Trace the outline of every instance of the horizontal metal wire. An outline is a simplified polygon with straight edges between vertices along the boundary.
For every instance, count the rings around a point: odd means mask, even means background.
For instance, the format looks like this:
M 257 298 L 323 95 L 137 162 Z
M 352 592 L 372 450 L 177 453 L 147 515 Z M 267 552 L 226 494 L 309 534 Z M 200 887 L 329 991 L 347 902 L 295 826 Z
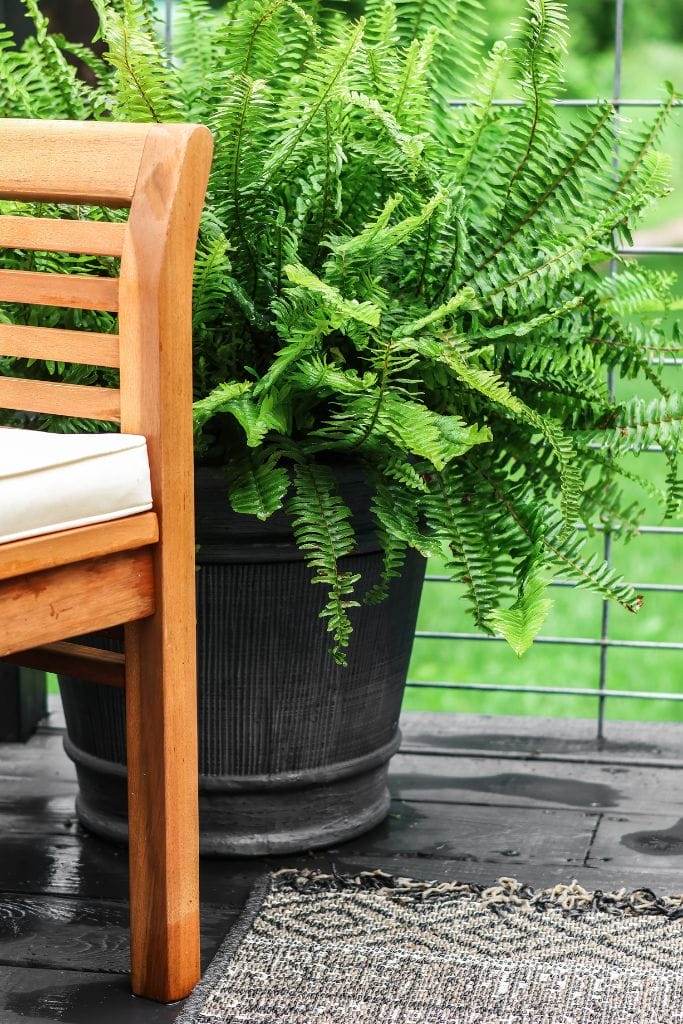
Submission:
M 651 700 L 679 702 L 683 701 L 683 694 L 666 692 L 634 691 L 614 689 L 606 689 L 535 686 L 475 683 L 421 682 L 409 680 L 407 686 L 414 689 L 462 690 L 523 694 L 539 694 L 575 697 Z
M 637 528 L 638 533 L 644 535 L 683 535 L 683 527 L 644 525 Z M 595 524 L 590 528 L 597 533 L 604 532 L 605 527 L 601 524 Z M 621 528 L 617 525 L 612 525 L 610 528 L 612 533 L 619 533 Z M 586 532 L 586 527 L 581 524 L 577 524 L 576 530 L 582 532 Z
M 665 246 L 643 245 L 636 244 L 628 247 L 621 247 L 616 251 L 622 255 L 661 255 L 674 256 L 678 257 L 683 256 L 683 246 Z
M 634 589 L 641 592 L 683 593 L 683 585 L 675 584 L 662 584 L 646 582 L 637 582 L 629 585 Z M 425 582 L 436 583 L 458 583 L 451 576 L 442 574 L 427 574 L 425 577 Z M 551 587 L 572 589 L 576 589 L 577 585 L 569 580 L 554 580 L 549 583 Z
M 620 640 L 608 638 L 537 636 L 533 644 L 547 645 L 641 649 L 654 650 L 670 650 L 683 651 L 683 642 L 665 641 L 627 640 Z M 415 634 L 416 639 L 449 640 L 478 641 L 482 642 L 501 643 L 506 642 L 504 637 L 478 633 L 451 631 L 440 631 L 418 630 Z
M 613 98 L 609 100 L 597 98 L 558 98 L 553 101 L 553 105 L 558 107 L 579 108 L 589 108 L 597 106 L 607 101 L 616 107 L 643 108 L 657 108 L 662 106 L 665 101 L 654 98 L 635 98 L 631 99 Z M 494 106 L 515 108 L 524 106 L 526 101 L 510 98 L 503 98 L 492 101 Z M 457 98 L 449 101 L 449 106 L 457 108 L 478 105 L 478 101 L 471 98 Z M 682 100 L 674 100 L 673 106 L 678 107 L 683 105 Z

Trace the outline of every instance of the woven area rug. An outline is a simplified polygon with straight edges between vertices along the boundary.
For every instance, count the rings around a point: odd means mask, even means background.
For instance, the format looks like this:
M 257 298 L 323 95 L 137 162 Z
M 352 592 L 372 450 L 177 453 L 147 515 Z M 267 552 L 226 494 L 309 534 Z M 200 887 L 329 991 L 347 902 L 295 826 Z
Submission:
M 352 878 L 282 871 L 257 887 L 241 919 L 181 1015 L 178 1024 L 683 1024 L 683 896 L 659 898 L 649 890 L 611 893 L 589 892 L 576 883 L 536 892 L 510 878 L 490 887 L 453 883 L 434 884 L 394 878 L 377 871 Z

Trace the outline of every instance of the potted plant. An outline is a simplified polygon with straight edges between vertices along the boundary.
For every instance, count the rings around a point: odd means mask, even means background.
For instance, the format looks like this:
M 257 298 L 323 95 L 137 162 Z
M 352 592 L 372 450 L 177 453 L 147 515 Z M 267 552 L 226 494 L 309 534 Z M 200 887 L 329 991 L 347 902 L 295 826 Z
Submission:
M 365 18 L 351 22 L 317 4 L 275 0 L 241 0 L 216 13 L 204 0 L 180 2 L 170 58 L 154 25 L 153 3 L 98 0 L 105 61 L 51 35 L 33 0 L 25 0 L 39 33 L 19 50 L 3 35 L 0 59 L 3 113 L 206 122 L 216 135 L 216 156 L 197 257 L 194 320 L 203 845 L 206 852 L 264 853 L 320 845 L 368 829 L 387 812 L 386 767 L 395 743 L 426 555 L 439 555 L 465 590 L 477 627 L 504 636 L 519 655 L 531 644 L 549 609 L 548 582 L 556 573 L 636 612 L 641 599 L 610 567 L 582 551 L 585 525 L 632 526 L 639 513 L 622 498 L 622 480 L 640 480 L 624 456 L 660 443 L 670 464 L 662 511 L 673 514 L 681 494 L 675 471 L 681 407 L 662 381 L 655 357 L 673 344 L 661 319 L 638 323 L 639 307 L 666 308 L 671 280 L 632 264 L 615 278 L 602 273 L 642 211 L 667 190 L 668 166 L 655 145 L 675 97 L 671 88 L 646 131 L 619 124 L 620 169 L 614 170 L 616 115 L 607 102 L 566 125 L 555 114 L 567 34 L 564 4 L 530 0 L 515 38 L 478 58 L 482 24 L 476 3 L 368 0 Z M 79 768 L 81 820 L 104 835 L 125 835 L 123 709 L 118 692 L 63 682 L 69 749 Z M 606 383 L 608 373 L 646 380 L 659 397 L 618 403 Z M 68 61 L 70 50 L 89 65 L 95 84 L 80 82 Z M 501 80 L 516 92 L 522 105 L 502 108 L 494 102 Z M 67 327 L 92 323 L 91 313 L 51 314 Z M 45 366 L 45 373 L 77 381 L 74 368 Z M 454 95 L 472 95 L 473 104 L 454 110 L 447 101 Z M 21 362 L 3 359 L 2 371 L 21 375 Z M 80 273 L 103 263 L 79 257 Z M 74 258 L 50 256 L 68 270 Z

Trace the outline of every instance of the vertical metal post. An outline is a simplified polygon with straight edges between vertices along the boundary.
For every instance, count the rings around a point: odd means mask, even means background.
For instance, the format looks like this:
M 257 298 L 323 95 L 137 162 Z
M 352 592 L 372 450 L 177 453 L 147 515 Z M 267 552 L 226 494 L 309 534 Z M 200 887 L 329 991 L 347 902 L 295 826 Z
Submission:
M 608 658 L 609 648 L 605 642 L 609 636 L 610 602 L 606 600 L 602 601 L 600 638 L 603 642 L 600 649 L 598 686 L 600 692 L 597 709 L 597 739 L 599 744 L 604 741 L 605 698 L 604 694 L 607 687 Z M 622 74 L 624 31 L 624 10 L 625 0 L 615 0 L 614 62 L 613 83 L 613 93 L 615 109 L 619 114 L 622 86 Z M 612 552 L 612 534 L 610 530 L 605 530 L 603 544 L 603 556 L 606 562 L 610 563 Z M 609 398 L 614 400 L 615 392 L 614 371 L 610 368 L 607 379 Z M 617 125 L 613 161 L 614 171 L 618 173 L 619 161 L 618 127 Z M 617 272 L 616 260 L 612 259 L 609 272 L 613 277 Z
M 167 52 L 170 56 L 172 54 L 173 32 L 173 0 L 164 0 L 164 32 Z

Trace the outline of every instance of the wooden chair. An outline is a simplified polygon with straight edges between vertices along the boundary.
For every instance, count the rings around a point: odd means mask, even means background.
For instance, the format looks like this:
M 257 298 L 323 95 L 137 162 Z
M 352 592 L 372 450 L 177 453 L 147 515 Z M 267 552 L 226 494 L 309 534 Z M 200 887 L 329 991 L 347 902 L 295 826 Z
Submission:
M 30 250 L 70 252 L 121 257 L 119 279 L 0 269 L 0 301 L 119 312 L 118 336 L 1 325 L 0 354 L 121 368 L 119 390 L 0 377 L 0 408 L 121 422 L 121 432 L 144 435 L 148 446 L 154 511 L 0 545 L 0 657 L 31 667 L 48 668 L 112 685 L 125 685 L 129 804 L 132 985 L 134 993 L 167 1003 L 188 995 L 199 978 L 198 824 L 193 492 L 191 305 L 193 256 L 212 154 L 211 134 L 202 126 L 0 120 L 0 198 L 130 208 L 128 223 L 0 216 L 0 246 Z M 65 638 L 125 623 L 125 658 L 66 643 Z

